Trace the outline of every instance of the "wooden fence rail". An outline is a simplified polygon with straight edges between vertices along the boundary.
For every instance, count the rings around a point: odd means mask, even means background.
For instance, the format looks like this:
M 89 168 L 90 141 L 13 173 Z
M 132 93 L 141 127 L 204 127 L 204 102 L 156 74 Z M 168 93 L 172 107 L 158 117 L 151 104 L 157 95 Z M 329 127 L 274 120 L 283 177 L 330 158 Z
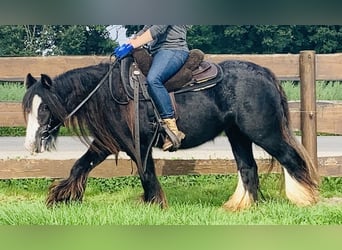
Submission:
M 0 81 L 24 81 L 25 76 L 29 73 L 36 77 L 39 77 L 41 73 L 47 74 L 53 77 L 70 69 L 87 66 L 109 60 L 109 57 L 105 56 L 51 56 L 47 57 L 0 57 Z M 209 54 L 205 56 L 207 60 L 217 63 L 226 60 L 234 59 L 251 61 L 271 69 L 279 79 L 299 80 L 300 76 L 299 67 L 299 54 L 281 54 L 259 55 L 247 55 Z M 334 54 L 316 54 L 316 80 L 342 80 L 342 53 L 338 53 Z
M 336 134 L 342 134 L 342 102 L 324 101 L 317 101 L 317 132 L 323 133 Z M 21 127 L 26 125 L 25 123 L 21 106 L 21 103 L 15 102 L 0 102 L 0 127 Z M 300 131 L 301 129 L 300 117 L 301 111 L 300 102 L 296 101 L 290 101 L 289 104 L 291 124 L 293 131 Z M 342 149 L 341 154 L 342 156 Z

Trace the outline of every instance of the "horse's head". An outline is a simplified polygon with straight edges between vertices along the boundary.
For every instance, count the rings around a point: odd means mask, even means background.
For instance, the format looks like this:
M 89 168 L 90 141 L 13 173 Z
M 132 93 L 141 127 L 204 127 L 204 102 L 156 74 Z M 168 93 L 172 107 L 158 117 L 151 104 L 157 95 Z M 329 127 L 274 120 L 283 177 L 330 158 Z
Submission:
M 27 121 L 25 144 L 25 148 L 32 153 L 39 153 L 50 150 L 55 148 L 55 143 L 59 129 L 60 121 L 53 113 L 51 107 L 48 95 L 51 95 L 50 90 L 52 85 L 52 81 L 50 77 L 42 74 L 40 80 L 35 79 L 31 74 L 28 74 L 25 81 L 26 91 L 22 102 L 26 123 Z

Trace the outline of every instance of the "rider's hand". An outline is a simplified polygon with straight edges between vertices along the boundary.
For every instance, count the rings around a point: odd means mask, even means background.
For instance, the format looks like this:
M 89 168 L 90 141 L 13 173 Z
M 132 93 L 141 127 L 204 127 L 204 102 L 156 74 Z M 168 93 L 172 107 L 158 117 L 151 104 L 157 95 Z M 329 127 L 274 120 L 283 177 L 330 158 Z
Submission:
M 120 60 L 127 56 L 128 55 L 133 51 L 134 47 L 130 44 L 124 44 L 115 48 L 113 53 L 118 60 Z

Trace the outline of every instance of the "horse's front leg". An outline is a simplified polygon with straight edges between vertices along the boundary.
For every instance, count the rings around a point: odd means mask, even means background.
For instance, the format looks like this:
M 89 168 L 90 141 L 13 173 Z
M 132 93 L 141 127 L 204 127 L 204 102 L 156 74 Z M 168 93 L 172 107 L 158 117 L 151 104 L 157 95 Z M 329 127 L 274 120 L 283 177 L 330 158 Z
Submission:
M 160 205 L 161 208 L 165 208 L 168 206 L 166 197 L 158 179 L 156 175 L 155 167 L 151 152 L 147 155 L 147 159 L 146 170 L 143 172 L 139 173 L 140 178 L 144 192 L 142 198 L 144 202 L 149 203 Z
M 87 151 L 81 158 L 76 161 L 71 170 L 68 178 L 60 181 L 55 181 L 49 188 L 48 195 L 46 201 L 47 206 L 50 207 L 58 203 L 68 203 L 74 201 L 82 201 L 83 196 L 85 189 L 89 172 L 103 161 L 105 160 L 109 153 L 105 151 L 95 151 L 91 145 Z

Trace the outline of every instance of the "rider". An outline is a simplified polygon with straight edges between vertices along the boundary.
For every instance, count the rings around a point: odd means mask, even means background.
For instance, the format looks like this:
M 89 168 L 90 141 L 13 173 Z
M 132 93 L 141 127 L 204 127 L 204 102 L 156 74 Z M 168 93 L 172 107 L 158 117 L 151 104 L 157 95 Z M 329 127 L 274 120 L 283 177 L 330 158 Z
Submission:
M 152 56 L 152 64 L 146 79 L 147 81 L 148 91 L 152 98 L 163 121 L 167 126 L 177 137 L 179 141 L 185 138 L 185 134 L 183 132 L 179 131 L 176 123 L 175 114 L 171 101 L 171 99 L 164 85 L 164 83 L 168 80 L 183 66 L 189 55 L 189 51 L 186 40 L 187 25 L 145 25 L 143 29 L 133 38 L 130 39 L 127 44 L 123 44 L 115 49 L 114 53 L 117 58 L 121 59 L 131 53 L 136 48 L 137 48 L 149 43 L 149 49 Z M 162 149 L 166 151 L 171 149 L 173 145 L 170 139 L 166 136 Z

